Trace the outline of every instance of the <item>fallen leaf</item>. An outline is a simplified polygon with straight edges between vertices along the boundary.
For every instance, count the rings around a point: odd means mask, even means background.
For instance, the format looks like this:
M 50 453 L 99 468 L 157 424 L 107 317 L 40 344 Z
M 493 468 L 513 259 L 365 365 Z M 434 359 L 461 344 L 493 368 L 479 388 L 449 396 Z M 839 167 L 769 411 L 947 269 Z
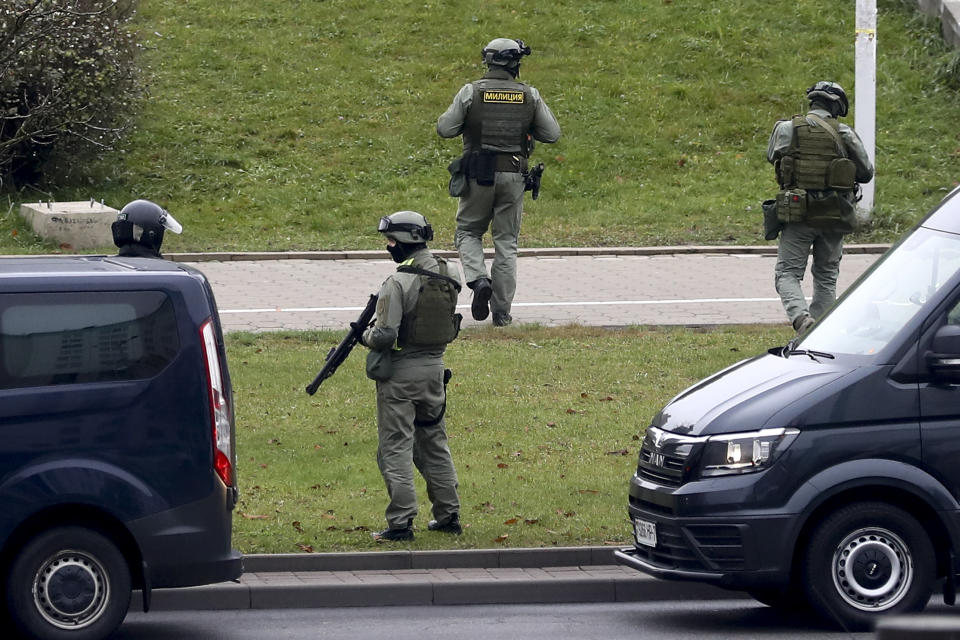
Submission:
M 336 516 L 332 514 L 328 513 L 319 514 L 321 518 L 331 520 L 335 520 Z
M 578 490 L 578 493 L 583 494 L 598 494 L 599 492 L 598 490 L 586 489 L 585 489 Z
M 508 539 L 509 535 L 507 534 L 503 534 L 494 539 L 494 542 L 501 543 L 505 542 Z
M 297 543 L 297 547 L 301 549 L 303 551 L 307 553 L 313 553 L 314 549 L 311 545 L 301 544 L 303 543 Z
M 513 525 L 517 523 L 518 519 L 516 518 L 512 518 L 507 520 L 503 523 L 506 525 Z
M 267 515 L 249 514 L 245 513 L 240 513 L 241 516 L 246 519 L 255 520 L 265 520 L 271 517 Z
M 504 469 L 508 468 L 509 465 L 501 462 L 496 466 L 500 469 Z
M 545 424 L 549 427 L 555 427 L 556 425 L 556 423 L 554 422 L 548 422 Z
M 585 399 L 589 397 L 589 396 L 586 392 L 582 392 L 580 395 L 581 398 Z
M 606 452 L 606 455 L 616 455 L 625 456 L 629 455 L 629 450 L 627 449 L 622 449 L 620 450 L 610 451 Z
M 526 519 L 524 520 L 525 524 L 532 525 L 536 524 L 540 521 L 537 519 Z
M 303 529 L 300 522 L 298 521 L 292 521 L 291 526 L 300 533 L 303 533 Z
M 605 397 L 600 399 L 601 402 L 612 401 L 615 399 L 611 396 L 607 396 Z

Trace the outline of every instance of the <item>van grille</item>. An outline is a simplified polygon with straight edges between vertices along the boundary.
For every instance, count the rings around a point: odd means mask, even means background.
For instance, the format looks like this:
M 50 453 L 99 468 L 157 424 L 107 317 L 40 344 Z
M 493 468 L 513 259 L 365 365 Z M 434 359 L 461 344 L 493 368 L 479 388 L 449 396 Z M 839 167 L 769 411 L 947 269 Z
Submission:
M 704 439 L 677 435 L 652 426 L 647 429 L 638 458 L 637 476 L 663 486 L 678 487 L 686 480 L 688 462 L 695 448 Z

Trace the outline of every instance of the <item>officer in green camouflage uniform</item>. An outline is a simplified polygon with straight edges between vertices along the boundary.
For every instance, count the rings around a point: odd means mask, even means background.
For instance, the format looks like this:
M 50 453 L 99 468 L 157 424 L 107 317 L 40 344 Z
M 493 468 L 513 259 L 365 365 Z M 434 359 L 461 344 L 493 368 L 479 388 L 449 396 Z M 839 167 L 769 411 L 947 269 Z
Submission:
M 531 50 L 521 41 L 497 37 L 482 50 L 483 61 L 489 69 L 482 79 L 462 86 L 449 107 L 438 119 L 437 130 L 440 137 L 451 138 L 462 134 L 464 153 L 462 158 L 469 188 L 459 199 L 455 240 L 468 285 L 473 291 L 471 310 L 475 320 L 484 320 L 492 312 L 494 326 L 506 326 L 512 321 L 511 308 L 516 288 L 516 260 L 528 159 L 535 140 L 552 144 L 559 139 L 561 132 L 556 119 L 536 89 L 517 81 L 521 58 Z M 488 277 L 484 262 L 482 238 L 489 227 L 496 254 Z
M 806 91 L 810 107 L 809 113 L 777 122 L 768 142 L 767 158 L 775 167 L 780 190 L 776 202 L 778 218 L 782 224 L 775 270 L 775 284 L 789 320 L 798 334 L 806 332 L 835 301 L 843 235 L 856 229 L 855 203 L 858 186 L 873 179 L 874 169 L 861 140 L 854 130 L 836 120 L 848 113 L 848 100 L 842 88 L 836 83 L 820 81 Z M 812 251 L 813 298 L 809 308 L 800 285 Z
M 368 376 L 377 380 L 378 464 L 390 495 L 385 517 L 389 527 L 373 536 L 383 540 L 413 540 L 413 519 L 418 512 L 413 473 L 414 465 L 425 479 L 434 518 L 428 525 L 429 530 L 460 534 L 458 480 L 447 441 L 445 422 L 447 372 L 444 367 L 443 356 L 446 346 L 459 332 L 460 316 L 454 313 L 460 282 L 456 271 L 431 254 L 425 243 L 433 238 L 432 228 L 421 214 L 410 211 L 400 211 L 381 219 L 379 229 L 388 240 L 387 250 L 399 265 L 397 272 L 386 279 L 379 290 L 374 324 L 363 332 L 362 343 L 372 349 L 368 359 Z M 438 295 L 421 293 L 428 290 Z

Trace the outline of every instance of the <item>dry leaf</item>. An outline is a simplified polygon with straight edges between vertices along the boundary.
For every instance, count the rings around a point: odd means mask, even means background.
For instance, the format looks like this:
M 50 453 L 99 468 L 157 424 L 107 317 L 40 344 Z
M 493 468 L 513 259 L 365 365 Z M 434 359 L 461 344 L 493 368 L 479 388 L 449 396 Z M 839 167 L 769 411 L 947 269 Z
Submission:
M 525 524 L 532 525 L 536 524 L 540 521 L 537 519 L 526 519 L 524 520 Z
M 266 515 L 249 514 L 241 512 L 241 516 L 246 519 L 255 520 L 265 520 L 270 518 L 270 516 Z
M 494 542 L 501 543 L 505 542 L 508 539 L 509 535 L 507 534 L 503 534 L 494 539 Z
M 303 543 L 297 543 L 297 547 L 301 549 L 303 551 L 307 553 L 313 553 L 314 549 L 311 545 L 301 544 Z
M 298 521 L 292 521 L 291 526 L 300 533 L 303 533 L 303 529 L 300 522 Z
M 500 463 L 496 466 L 500 469 L 504 469 L 508 468 L 508 465 L 505 463 Z
M 507 520 L 503 523 L 506 525 L 513 525 L 517 523 L 518 519 L 516 518 L 512 518 Z

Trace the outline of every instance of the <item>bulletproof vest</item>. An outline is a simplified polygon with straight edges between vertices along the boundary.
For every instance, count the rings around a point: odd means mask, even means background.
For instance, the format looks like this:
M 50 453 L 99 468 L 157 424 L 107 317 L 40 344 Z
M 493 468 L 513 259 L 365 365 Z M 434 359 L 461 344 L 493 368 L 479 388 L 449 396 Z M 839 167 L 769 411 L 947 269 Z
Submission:
M 792 178 L 785 172 L 784 179 L 790 183 L 782 186 L 813 190 L 823 190 L 837 188 L 833 183 L 831 172 L 835 166 L 834 161 L 847 157 L 840 150 L 833 134 L 822 127 L 811 125 L 807 118 L 799 114 L 792 119 L 793 131 L 793 143 L 781 163 L 782 170 L 792 162 Z M 833 129 L 834 133 L 838 132 L 839 123 L 833 118 L 822 118 Z M 853 188 L 855 184 L 850 184 L 848 188 Z
M 437 258 L 438 266 L 436 271 L 429 271 L 412 265 L 412 259 L 405 262 L 398 267 L 397 272 L 413 273 L 417 275 L 418 296 L 412 311 L 403 315 L 398 335 L 398 343 L 400 347 L 441 347 L 451 342 L 457 337 L 460 326 L 461 316 L 455 312 L 460 287 L 459 282 L 450 277 L 445 260 Z
M 490 78 L 485 78 L 472 83 L 474 88 L 473 100 L 466 116 L 463 138 L 465 151 L 478 151 L 482 149 L 514 154 L 528 155 L 527 136 L 534 118 L 536 108 L 532 98 L 532 93 L 527 85 L 513 80 Z

